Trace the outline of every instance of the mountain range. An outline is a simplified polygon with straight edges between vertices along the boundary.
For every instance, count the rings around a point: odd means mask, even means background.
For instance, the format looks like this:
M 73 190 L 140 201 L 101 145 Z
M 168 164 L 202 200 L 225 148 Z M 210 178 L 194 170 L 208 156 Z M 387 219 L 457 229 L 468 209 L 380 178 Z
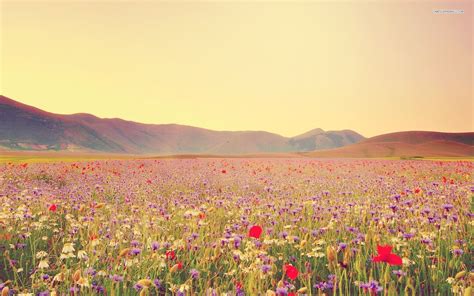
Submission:
M 353 130 L 327 131 L 317 128 L 293 137 L 287 137 L 264 131 L 218 131 L 177 124 L 146 124 L 115 118 L 100 118 L 90 114 L 83 113 L 68 115 L 50 113 L 0 95 L 0 151 L 58 151 L 96 153 L 180 155 L 190 154 L 211 155 L 264 155 L 269 153 L 273 155 L 296 155 L 310 157 L 460 157 L 474 157 L 474 132 L 450 133 L 427 131 L 407 131 L 384 134 L 367 139 Z
M 128 154 L 230 154 L 301 152 L 335 148 L 357 143 L 365 139 L 363 136 L 351 130 L 331 131 L 316 129 L 294 137 L 287 137 L 264 131 L 217 131 L 196 127 L 174 124 L 146 124 L 115 118 L 111 119 L 100 118 L 90 114 L 82 114 L 63 115 L 51 113 L 21 103 L 4 96 L 0 96 L 0 147 L 10 150 L 22 150 L 45 151 L 55 150 L 62 151 L 98 152 Z
M 366 158 L 375 157 L 474 157 L 474 132 L 456 133 L 449 133 L 426 131 L 406 131 L 381 135 L 366 139 L 354 144 L 338 148 L 315 151 L 304 153 L 305 156 L 316 157 L 330 157 L 334 158 L 341 157 Z

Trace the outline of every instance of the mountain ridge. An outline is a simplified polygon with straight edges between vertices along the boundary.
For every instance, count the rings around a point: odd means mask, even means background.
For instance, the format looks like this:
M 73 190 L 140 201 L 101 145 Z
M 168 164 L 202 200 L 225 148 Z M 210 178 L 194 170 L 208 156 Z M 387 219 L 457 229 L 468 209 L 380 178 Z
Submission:
M 323 150 L 302 153 L 306 156 L 313 157 L 343 157 L 364 158 L 379 157 L 379 158 L 390 157 L 474 157 L 474 132 L 451 133 L 447 132 L 423 131 L 404 131 L 378 135 L 347 146 Z
M 101 118 L 89 113 L 78 113 L 67 115 L 51 113 L 0 95 L 0 146 L 6 147 L 12 150 L 27 150 L 42 151 L 47 150 L 101 152 L 133 154 L 169 154 L 202 153 L 225 154 L 270 153 L 311 151 L 315 149 L 335 148 L 354 143 L 366 138 L 352 130 L 334 131 L 325 132 L 321 129 L 314 129 L 306 133 L 293 137 L 286 137 L 266 131 L 217 131 L 193 126 L 174 124 L 148 124 L 116 118 Z

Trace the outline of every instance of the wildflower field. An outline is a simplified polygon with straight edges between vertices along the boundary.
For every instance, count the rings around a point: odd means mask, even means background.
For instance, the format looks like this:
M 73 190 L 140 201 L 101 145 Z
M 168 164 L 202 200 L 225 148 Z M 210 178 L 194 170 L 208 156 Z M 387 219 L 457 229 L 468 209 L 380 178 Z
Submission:
M 99 160 L 95 161 L 41 163 L 0 163 L 0 295 L 325 295 L 470 295 L 474 284 L 473 247 L 474 185 L 472 178 L 474 163 L 468 161 L 363 160 L 270 159 L 208 159 Z

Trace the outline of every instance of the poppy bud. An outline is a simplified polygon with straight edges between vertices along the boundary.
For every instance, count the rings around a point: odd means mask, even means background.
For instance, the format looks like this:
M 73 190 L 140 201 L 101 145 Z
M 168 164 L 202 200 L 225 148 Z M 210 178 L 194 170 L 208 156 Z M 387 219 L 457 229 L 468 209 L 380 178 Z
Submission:
M 300 243 L 300 247 L 304 247 L 306 245 L 307 241 L 306 240 L 302 240 Z
M 352 254 L 350 249 L 346 249 L 344 253 L 344 257 L 343 262 L 346 266 L 348 264 L 351 258 Z
M 144 288 L 140 291 L 140 292 L 139 296 L 145 296 L 147 294 L 148 288 L 146 287 Z
M 122 250 L 119 254 L 119 258 L 124 256 L 128 255 L 129 251 L 130 253 L 130 248 L 126 248 Z
M 303 287 L 301 288 L 296 292 L 299 294 L 305 294 L 307 291 L 307 287 Z
M 334 248 L 335 247 L 329 246 L 328 246 L 326 251 L 328 260 L 331 264 L 332 263 L 335 261 L 336 257 L 336 252 Z
M 141 280 L 140 280 L 136 283 L 139 284 L 140 286 L 147 287 L 151 286 L 152 282 L 151 280 L 147 279 L 143 279 Z
M 465 270 L 463 271 L 458 272 L 455 276 L 455 279 L 458 280 L 463 277 L 464 277 L 467 272 Z
M 1 296 L 7 296 L 9 294 L 9 290 L 8 286 L 6 286 L 2 289 L 1 294 Z
M 179 268 L 179 264 L 177 264 L 173 265 L 170 269 L 170 273 L 172 273 L 176 272 Z
M 78 282 L 81 277 L 81 271 L 79 268 L 78 271 L 77 269 L 73 275 L 72 274 L 72 279 L 74 282 Z

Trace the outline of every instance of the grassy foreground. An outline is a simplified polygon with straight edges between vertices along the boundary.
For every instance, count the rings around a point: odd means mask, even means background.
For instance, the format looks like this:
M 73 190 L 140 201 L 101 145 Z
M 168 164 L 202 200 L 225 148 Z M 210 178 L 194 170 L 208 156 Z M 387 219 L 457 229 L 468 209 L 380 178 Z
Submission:
M 472 179 L 473 163 L 469 161 L 361 160 L 267 159 L 197 159 L 99 160 L 25 163 L 21 160 L 0 163 L 0 290 L 2 296 L 11 294 L 72 295 L 362 295 L 470 295 L 474 280 L 472 271 L 474 186 Z M 390 246 L 389 254 L 383 254 L 381 246 Z

